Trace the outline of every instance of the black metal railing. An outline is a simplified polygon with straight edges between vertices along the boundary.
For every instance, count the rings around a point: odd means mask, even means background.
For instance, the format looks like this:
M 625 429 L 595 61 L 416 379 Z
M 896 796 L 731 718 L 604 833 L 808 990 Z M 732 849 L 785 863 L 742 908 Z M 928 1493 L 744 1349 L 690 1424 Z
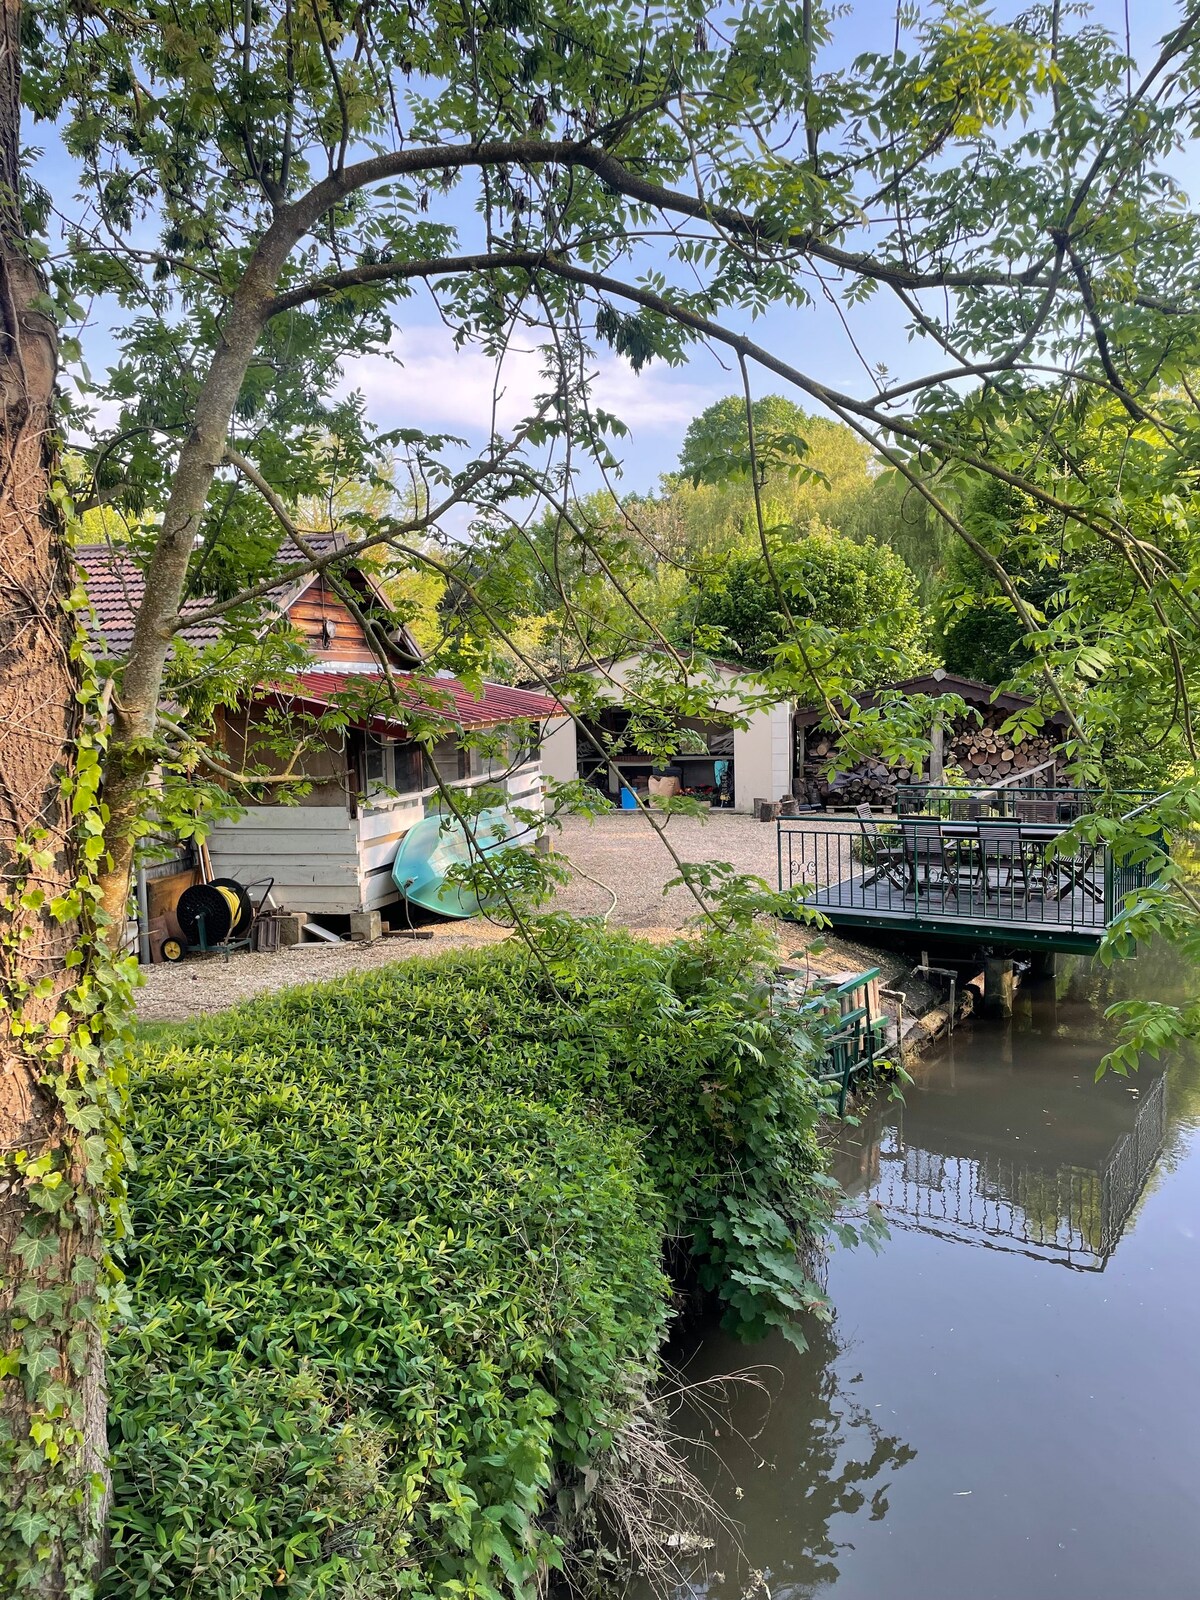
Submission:
M 1155 796 L 1151 790 L 1102 791 L 1090 788 L 999 783 L 989 787 L 917 784 L 896 785 L 898 816 L 927 816 L 950 821 L 971 821 L 991 818 L 1044 824 L 1068 824 L 1088 814 L 1117 818 Z
M 1116 863 L 1107 844 L 1066 839 L 1067 826 L 987 818 L 964 821 L 908 817 L 880 819 L 861 817 L 855 822 L 782 819 L 778 825 L 778 874 L 782 890 L 804 885 L 806 903 L 821 910 L 915 925 L 964 922 L 980 929 L 1021 927 L 1052 933 L 1102 934 L 1128 896 L 1151 881 L 1162 859 Z

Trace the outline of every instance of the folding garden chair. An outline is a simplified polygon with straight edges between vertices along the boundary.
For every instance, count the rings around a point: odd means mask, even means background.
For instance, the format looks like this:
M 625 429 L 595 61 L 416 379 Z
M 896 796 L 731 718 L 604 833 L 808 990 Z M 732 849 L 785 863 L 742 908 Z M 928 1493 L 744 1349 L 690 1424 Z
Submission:
M 1035 894 L 1045 894 L 1047 886 L 1047 863 L 1042 842 L 1028 838 L 1019 825 L 993 827 L 981 832 L 985 881 L 991 887 L 991 872 L 995 874 L 994 886 L 997 892 L 1007 891 L 1013 899 L 1019 886 L 1023 901 Z
M 957 881 L 947 854 L 947 842 L 940 822 L 903 820 L 901 824 L 907 873 L 907 887 L 918 899 L 922 890 L 928 893 L 934 889 L 957 896 Z
M 908 871 L 903 836 L 882 831 L 875 821 L 869 804 L 861 804 L 855 808 L 862 835 L 863 887 L 883 880 L 902 890 L 908 886 Z

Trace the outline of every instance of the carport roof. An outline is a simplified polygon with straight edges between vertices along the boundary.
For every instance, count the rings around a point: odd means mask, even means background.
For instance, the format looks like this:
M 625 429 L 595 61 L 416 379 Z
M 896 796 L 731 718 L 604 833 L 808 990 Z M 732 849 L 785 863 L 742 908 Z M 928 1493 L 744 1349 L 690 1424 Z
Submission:
M 1004 711 L 1022 710 L 1034 704 L 1033 698 L 1009 692 L 998 693 L 994 686 L 946 672 L 940 668 L 934 672 L 882 686 L 877 691 L 859 697 L 859 705 L 868 710 L 876 705 L 882 693 L 900 691 L 907 694 L 931 696 L 958 695 L 970 704 L 978 706 L 995 706 Z M 828 715 L 823 707 L 798 708 L 794 719 L 797 726 L 806 727 L 823 723 Z M 1060 710 L 1046 719 L 1054 725 L 1065 726 L 1067 718 Z

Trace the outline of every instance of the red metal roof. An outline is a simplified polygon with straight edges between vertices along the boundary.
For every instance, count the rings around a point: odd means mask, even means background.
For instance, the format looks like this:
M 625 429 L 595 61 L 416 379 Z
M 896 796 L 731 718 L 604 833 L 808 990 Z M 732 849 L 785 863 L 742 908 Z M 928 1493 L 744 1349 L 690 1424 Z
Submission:
M 494 726 L 520 720 L 537 721 L 564 714 L 556 700 L 534 692 L 491 683 L 484 684 L 479 697 L 457 679 L 394 673 L 391 685 L 381 673 L 314 670 L 295 674 L 285 681 L 263 686 L 263 693 L 280 704 L 297 703 L 317 711 L 330 707 L 335 698 L 355 689 L 364 713 L 360 720 L 377 732 L 404 733 L 403 708 L 440 718 L 460 728 Z

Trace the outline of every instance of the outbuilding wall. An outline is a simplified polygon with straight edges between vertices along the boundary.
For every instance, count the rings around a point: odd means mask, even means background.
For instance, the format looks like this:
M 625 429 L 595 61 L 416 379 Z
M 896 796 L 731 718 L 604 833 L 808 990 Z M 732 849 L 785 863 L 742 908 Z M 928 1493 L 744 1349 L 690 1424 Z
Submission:
M 272 876 L 274 900 L 285 909 L 330 916 L 381 909 L 400 899 L 391 877 L 392 865 L 402 836 L 424 817 L 439 791 L 435 788 L 358 803 L 356 817 L 348 809 L 325 805 L 268 805 L 248 807 L 236 820 L 216 823 L 208 842 L 214 873 L 248 884 Z M 514 806 L 541 814 L 543 803 L 541 765 L 536 757 L 522 764 L 505 779 L 482 779 L 450 785 L 468 794 L 482 782 L 504 785 Z
M 747 728 L 734 730 L 734 769 L 735 809 L 742 812 L 752 811 L 756 799 L 774 802 L 791 792 L 792 733 L 790 703 L 781 702 L 754 713 Z
M 783 701 L 754 712 L 746 729 L 733 729 L 734 810 L 750 812 L 756 799 L 778 801 L 792 790 L 792 705 Z M 564 717 L 547 723 L 542 743 L 542 766 L 547 775 L 564 782 L 573 781 L 579 776 L 577 733 L 573 719 Z M 615 704 L 621 703 L 623 692 L 634 683 L 643 662 L 632 656 L 593 671 L 602 680 L 602 693 Z M 735 714 L 743 709 L 738 687 L 743 680 L 729 668 L 718 668 L 719 682 L 728 686 L 730 693 L 714 698 L 713 710 Z

